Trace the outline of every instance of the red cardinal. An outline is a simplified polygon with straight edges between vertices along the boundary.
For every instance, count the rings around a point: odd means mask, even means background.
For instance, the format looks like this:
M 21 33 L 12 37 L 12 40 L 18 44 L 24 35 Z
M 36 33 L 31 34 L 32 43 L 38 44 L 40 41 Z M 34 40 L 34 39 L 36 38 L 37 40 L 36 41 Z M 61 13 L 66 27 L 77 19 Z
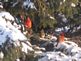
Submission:
M 59 36 L 59 42 L 64 42 L 64 33 L 62 32 Z
M 26 29 L 27 28 L 29 29 L 32 28 L 32 22 L 29 17 L 28 17 L 25 22 Z

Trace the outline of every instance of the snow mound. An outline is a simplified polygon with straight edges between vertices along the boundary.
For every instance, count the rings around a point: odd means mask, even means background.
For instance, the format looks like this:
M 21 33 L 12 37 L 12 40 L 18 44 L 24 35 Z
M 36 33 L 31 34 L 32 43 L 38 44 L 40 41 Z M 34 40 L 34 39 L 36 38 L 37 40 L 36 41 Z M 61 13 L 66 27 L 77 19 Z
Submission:
M 39 56 L 42 56 L 37 60 L 40 61 L 81 61 L 81 48 L 79 47 L 78 46 L 76 43 L 70 41 L 66 41 L 62 43 L 60 43 L 56 46 L 58 47 L 53 48 L 56 50 L 52 51 L 43 53 Z
M 20 30 L 18 30 L 18 28 L 13 25 L 12 22 L 16 22 L 14 21 L 14 17 L 9 12 L 4 12 L 3 11 L 0 13 L 0 45 L 3 45 L 6 41 L 9 41 L 10 43 L 13 43 L 15 47 L 22 45 L 22 49 L 21 49 L 23 52 L 27 53 L 28 50 L 32 51 L 33 49 L 32 49 L 31 44 L 27 40 L 28 40 L 26 36 L 25 37 L 23 33 L 22 34 Z M 22 49 L 23 49 L 23 50 Z
M 16 28 L 11 23 L 10 21 L 5 20 L 8 19 L 9 20 L 10 19 L 11 20 L 10 18 L 13 18 L 12 20 L 15 19 L 12 16 L 10 16 L 10 13 L 9 16 L 7 15 L 8 13 L 5 12 L 2 12 L 0 14 L 2 14 L 2 15 L 0 15 L 0 45 L 3 43 L 7 40 L 7 38 L 10 38 L 12 40 L 15 41 L 15 40 L 27 40 L 27 38 Z M 5 15 L 5 18 L 3 18 L 3 15 Z M 5 18 L 6 18 L 6 19 Z

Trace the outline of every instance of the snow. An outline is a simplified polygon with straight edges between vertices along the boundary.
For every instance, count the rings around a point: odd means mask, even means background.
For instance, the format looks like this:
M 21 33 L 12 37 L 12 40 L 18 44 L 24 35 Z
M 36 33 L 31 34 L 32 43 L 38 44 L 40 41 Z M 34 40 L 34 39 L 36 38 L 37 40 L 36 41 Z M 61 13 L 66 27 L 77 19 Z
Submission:
M 0 11 L 0 16 L 5 18 L 6 19 L 14 21 L 14 17 L 8 12 L 2 11 L 1 13 Z
M 19 2 L 15 2 L 12 6 L 13 7 L 15 7 L 18 3 Z
M 67 31 L 71 28 L 68 26 L 64 26 L 66 27 L 57 28 L 56 27 L 55 32 L 59 33 L 62 32 L 69 32 Z M 78 29 L 80 29 L 79 26 Z
M 72 8 L 73 7 L 75 7 L 77 6 L 73 3 L 71 3 Z
M 67 31 L 71 28 L 69 26 L 65 26 L 64 29 L 65 27 L 64 32 L 69 32 Z
M 33 51 L 33 49 L 25 43 L 21 43 L 22 45 L 22 52 L 25 52 L 27 55 L 28 51 Z
M 1 12 L 0 15 L 0 45 L 6 41 L 7 37 L 11 37 L 9 38 L 14 41 L 17 40 L 26 40 L 27 38 L 20 32 L 22 31 L 20 31 L 11 24 L 11 20 L 15 21 L 14 20 L 14 17 L 12 15 L 11 16 L 9 12 Z M 4 20 L 6 19 L 10 20 L 8 21 Z M 5 18 L 2 17 L 5 16 Z
M 20 59 L 16 59 L 16 61 L 20 61 Z
M 2 26 L 0 26 L 0 30 L 2 31 L 0 33 L 3 33 L 2 35 L 0 34 L 1 37 L 0 37 L 0 41 L 4 40 L 3 41 L 6 41 L 6 38 L 7 36 L 10 37 L 11 40 L 15 41 L 15 40 L 26 40 L 26 37 L 17 29 L 10 22 L 6 22 L 6 24 L 4 23 L 4 24 L 2 24 Z M 3 25 L 5 25 L 5 27 L 3 27 Z M 0 24 L 1 25 L 1 24 Z M 22 37 L 22 38 L 21 37 Z M 1 44 L 1 43 L 0 44 Z
M 0 4 L 0 8 L 3 8 L 2 4 L 1 6 Z
M 60 13 L 58 15 L 60 19 L 61 17 L 61 20 L 65 23 L 69 22 L 68 21 L 64 14 Z
M 4 57 L 4 55 L 2 51 L 0 53 L 0 59 L 3 59 Z
M 68 57 L 64 54 L 60 52 L 47 52 L 45 53 L 43 58 L 38 60 L 39 61 L 64 61 L 68 60 Z
M 3 5 L 1 1 L 0 4 L 0 8 L 3 8 Z
M 48 52 L 48 51 L 44 53 L 43 53 L 39 56 L 42 57 L 37 60 L 40 61 L 80 61 L 81 59 L 81 48 L 79 47 L 78 46 L 76 43 L 70 41 L 67 41 L 60 43 L 57 45 L 58 46 L 53 49 L 58 49 L 58 51 L 54 51 L 56 50 L 52 51 Z
M 56 27 L 55 32 L 59 32 L 63 31 L 63 28 L 57 28 Z
M 0 13 L 0 45 L 4 45 L 2 44 L 5 43 L 7 40 L 14 44 L 15 47 L 20 46 L 22 44 L 22 49 L 21 47 L 22 52 L 27 53 L 28 53 L 28 50 L 31 51 L 33 50 L 30 43 L 26 40 L 28 40 L 26 36 L 24 36 L 23 32 L 22 34 L 20 30 L 18 30 L 18 28 L 13 25 L 12 22 L 14 22 L 14 18 L 9 12 L 5 12 L 3 11 L 1 12 Z M 20 43 L 21 41 L 21 44 Z M 25 42 L 27 43 L 24 43 Z
M 34 3 L 29 0 L 25 0 L 27 1 L 24 1 L 23 6 L 24 7 L 27 9 L 29 8 L 37 10 L 34 4 Z
M 23 8 L 27 10 L 30 8 L 30 9 L 34 9 L 37 10 L 34 3 L 32 2 L 30 1 L 32 0 L 24 0 L 22 4 L 22 8 Z M 19 3 L 21 1 L 17 1 L 14 3 L 13 4 L 11 7 L 16 7 Z

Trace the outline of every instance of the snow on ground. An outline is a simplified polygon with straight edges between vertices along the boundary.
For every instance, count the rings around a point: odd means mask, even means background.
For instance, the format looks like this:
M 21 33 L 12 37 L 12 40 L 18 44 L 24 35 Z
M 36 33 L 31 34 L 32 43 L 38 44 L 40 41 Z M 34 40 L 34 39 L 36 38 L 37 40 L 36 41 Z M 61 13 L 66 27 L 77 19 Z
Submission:
M 12 17 L 14 16 L 9 15 L 11 14 L 7 15 L 9 13 L 7 12 L 1 12 L 0 15 L 0 45 L 6 41 L 7 37 L 11 37 L 9 38 L 14 41 L 17 40 L 26 40 L 26 37 L 16 28 L 12 25 L 10 21 L 15 19 Z M 7 19 L 9 21 L 4 20 Z M 2 17 L 5 16 L 5 18 Z M 22 37 L 22 38 L 21 39 L 21 37 Z
M 81 61 L 81 58 L 78 58 L 74 56 L 73 57 L 69 56 L 66 55 L 60 52 L 46 52 L 44 56 L 42 56 L 44 57 L 38 60 L 39 61 Z
M 27 50 L 31 50 L 29 51 L 34 50 L 31 48 L 31 44 L 27 41 L 27 37 L 25 37 L 23 33 L 22 34 L 20 30 L 17 29 L 19 28 L 16 28 L 13 24 L 12 26 L 12 22 L 14 22 L 14 18 L 9 12 L 5 12 L 3 11 L 1 12 L 0 13 L 0 45 L 1 45 L 7 41 L 8 40 L 16 46 L 20 46 L 22 44 L 22 46 L 23 46 L 21 50 L 23 49 L 23 52 L 27 53 Z M 20 43 L 21 41 L 21 44 Z
M 56 49 L 53 51 L 51 51 L 40 54 L 41 57 L 37 60 L 40 61 L 81 61 L 81 48 L 79 47 L 78 46 L 76 43 L 70 41 L 66 41 L 62 43 L 59 43 L 57 47 L 53 49 Z

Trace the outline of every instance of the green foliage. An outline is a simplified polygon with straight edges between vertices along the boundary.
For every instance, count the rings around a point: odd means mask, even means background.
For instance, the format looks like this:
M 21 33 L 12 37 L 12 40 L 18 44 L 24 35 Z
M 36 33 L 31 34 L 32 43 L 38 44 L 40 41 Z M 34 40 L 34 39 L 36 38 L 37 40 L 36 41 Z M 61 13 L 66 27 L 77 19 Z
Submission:
M 62 0 L 46 0 L 48 1 L 42 0 L 33 0 L 34 3 L 37 9 L 38 10 L 29 9 L 24 12 L 27 13 L 30 17 L 32 20 L 34 24 L 33 24 L 35 29 L 41 28 L 42 27 L 46 28 L 48 26 L 54 28 L 55 28 L 54 24 L 57 24 L 57 20 L 55 19 L 53 20 L 48 17 L 48 13 L 49 14 L 54 17 L 54 12 L 60 12 L 64 14 L 66 18 L 70 18 L 68 17 L 74 18 L 73 15 L 76 14 L 80 14 L 81 12 L 81 7 L 72 7 L 71 5 L 72 3 L 76 5 L 77 6 L 78 2 L 79 2 L 81 6 L 80 0 L 64 0 L 66 1 Z M 25 11 L 20 7 L 22 6 L 20 2 L 20 4 L 14 8 L 9 9 L 10 12 L 14 15 L 15 13 L 15 16 L 18 12 Z M 78 24 L 78 20 L 80 23 L 80 19 L 77 19 L 76 17 L 76 19 L 75 25 L 77 21 Z M 40 17 L 38 19 L 34 19 L 37 17 Z M 75 22 L 75 19 L 73 19 L 74 20 Z M 37 15 L 39 16 L 36 16 Z

